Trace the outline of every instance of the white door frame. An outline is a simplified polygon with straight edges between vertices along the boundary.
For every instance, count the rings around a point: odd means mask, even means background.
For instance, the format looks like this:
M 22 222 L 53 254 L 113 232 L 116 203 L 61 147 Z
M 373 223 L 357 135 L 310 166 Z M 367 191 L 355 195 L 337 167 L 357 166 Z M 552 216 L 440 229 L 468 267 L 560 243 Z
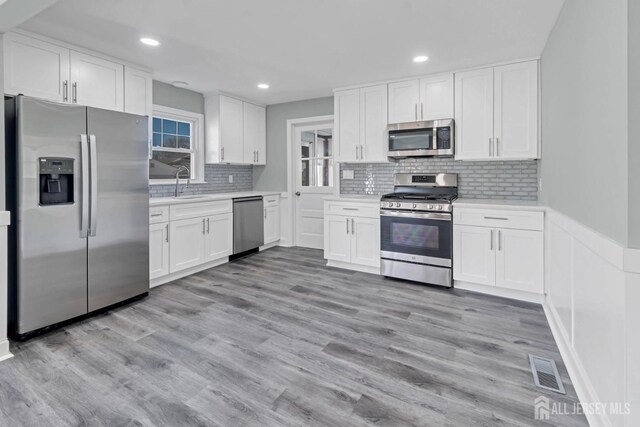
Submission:
M 305 118 L 291 119 L 287 120 L 287 185 L 288 207 L 291 215 L 286 232 L 283 228 L 283 234 L 288 234 L 290 246 L 296 246 L 296 222 L 297 214 L 296 210 L 295 181 L 296 178 L 295 173 L 297 165 L 294 164 L 293 145 L 293 140 L 296 126 L 312 125 L 324 122 L 333 122 L 335 115 L 325 115 Z M 339 194 L 339 165 L 335 158 L 335 144 L 332 148 L 334 151 L 334 173 L 333 194 Z

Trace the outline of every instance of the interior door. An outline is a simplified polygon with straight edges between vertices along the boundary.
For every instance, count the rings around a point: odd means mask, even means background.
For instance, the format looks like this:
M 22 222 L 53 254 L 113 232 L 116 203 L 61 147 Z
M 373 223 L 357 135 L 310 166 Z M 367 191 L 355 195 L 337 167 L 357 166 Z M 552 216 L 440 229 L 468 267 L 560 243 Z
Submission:
M 334 192 L 335 169 L 333 157 L 333 122 L 325 122 L 309 126 L 296 127 L 294 143 L 294 159 L 296 159 L 295 174 L 295 195 L 296 228 L 295 238 L 296 246 L 322 249 L 324 241 L 324 197 Z
M 60 102 L 67 102 L 69 92 L 69 49 L 14 33 L 4 34 L 4 90 L 6 94 L 15 95 L 20 94 Z
M 149 218 L 147 121 L 146 117 L 88 107 L 87 112 L 88 132 L 90 136 L 91 168 L 91 196 L 89 250 L 88 262 L 89 270 L 88 292 L 90 312 L 147 292 L 149 288 Z
M 83 183 L 83 168 L 89 164 L 83 164 L 81 135 L 86 133 L 86 107 L 64 105 L 28 98 L 18 97 L 6 103 L 9 114 L 16 109 L 12 107 L 17 101 L 19 138 L 17 167 L 18 181 L 17 219 L 12 220 L 12 227 L 17 227 L 18 249 L 18 297 L 17 305 L 18 317 L 17 332 L 22 334 L 85 314 L 87 310 L 87 240 L 82 219 L 83 201 L 82 192 L 88 189 Z M 42 160 L 51 158 L 66 159 L 73 162 L 74 176 L 68 183 L 60 182 L 62 192 L 68 184 L 72 187 L 72 197 L 68 203 L 41 205 L 40 190 L 48 192 L 56 186 L 47 182 L 49 177 L 55 182 L 55 175 L 39 178 L 39 164 Z M 6 137 L 12 137 L 10 130 Z
M 124 111 L 124 69 L 123 65 L 71 50 L 70 61 L 71 84 L 70 97 L 71 102 L 84 105 L 118 111 Z
M 454 279 L 469 282 L 488 285 L 495 285 L 496 270 L 495 263 L 495 230 L 491 228 L 458 225 L 454 227 L 454 254 L 453 259 L 454 275 Z

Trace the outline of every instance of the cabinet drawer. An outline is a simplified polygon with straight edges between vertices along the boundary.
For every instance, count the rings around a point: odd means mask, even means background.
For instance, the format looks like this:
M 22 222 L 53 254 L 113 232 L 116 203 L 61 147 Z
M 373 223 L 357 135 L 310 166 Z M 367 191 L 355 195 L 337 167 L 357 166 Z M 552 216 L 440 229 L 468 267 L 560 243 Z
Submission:
M 280 196 L 278 195 L 273 195 L 269 196 L 264 196 L 263 201 L 264 199 L 264 206 L 267 207 L 274 206 L 278 206 L 279 204 L 279 200 Z
M 526 211 L 500 210 L 472 209 L 458 208 L 454 207 L 453 218 L 455 225 L 465 225 L 511 229 L 542 231 L 544 228 L 544 212 Z
M 153 206 L 149 208 L 150 213 L 149 224 L 156 224 L 170 221 L 169 220 L 169 206 L 161 206 L 153 207 Z
M 373 204 L 337 202 L 331 201 L 325 201 L 325 214 L 341 215 L 345 216 L 356 217 L 375 218 L 379 218 L 379 214 L 380 208 L 378 203 Z
M 232 213 L 232 202 L 231 198 L 226 200 L 223 200 L 207 202 L 182 204 L 178 205 L 174 205 L 170 207 L 170 217 L 171 221 L 185 219 L 201 217 L 223 213 Z

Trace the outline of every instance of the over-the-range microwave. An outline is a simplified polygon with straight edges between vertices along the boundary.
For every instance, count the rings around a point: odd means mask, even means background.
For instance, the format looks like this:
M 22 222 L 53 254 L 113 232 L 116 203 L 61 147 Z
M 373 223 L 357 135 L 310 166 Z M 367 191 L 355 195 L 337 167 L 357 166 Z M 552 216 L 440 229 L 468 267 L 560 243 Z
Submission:
M 454 155 L 454 119 L 439 120 L 393 124 L 388 126 L 389 142 L 389 146 L 388 157 L 396 158 L 417 157 L 428 157 L 435 156 L 450 157 Z

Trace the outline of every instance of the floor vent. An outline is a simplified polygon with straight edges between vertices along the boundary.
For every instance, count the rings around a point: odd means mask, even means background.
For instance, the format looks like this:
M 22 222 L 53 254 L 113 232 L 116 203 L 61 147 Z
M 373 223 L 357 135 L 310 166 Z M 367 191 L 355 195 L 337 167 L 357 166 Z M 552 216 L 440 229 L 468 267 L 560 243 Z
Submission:
M 559 393 L 565 394 L 565 390 L 559 374 L 554 360 L 531 355 L 529 355 L 530 362 L 535 384 L 539 387 Z

